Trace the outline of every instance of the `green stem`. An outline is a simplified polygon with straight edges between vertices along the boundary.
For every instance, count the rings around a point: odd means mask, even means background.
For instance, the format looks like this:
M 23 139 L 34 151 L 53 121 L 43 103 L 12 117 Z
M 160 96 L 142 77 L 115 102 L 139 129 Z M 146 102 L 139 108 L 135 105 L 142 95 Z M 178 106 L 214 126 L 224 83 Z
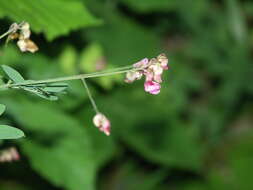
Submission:
M 81 80 L 87 92 L 88 96 L 90 100 L 94 110 L 96 113 L 97 115 L 99 112 L 99 111 L 96 105 L 95 101 L 92 96 L 87 84 L 84 78 L 81 79 Z
M 1 35 L 0 38 L 1 39 L 8 35 L 13 31 L 9 30 L 8 31 Z
M 11 33 L 19 29 L 20 29 L 20 27 L 26 22 L 22 21 L 21 23 L 16 26 L 18 27 L 12 28 L 14 27 L 10 27 L 7 32 L 6 32 L 0 36 L 0 40 Z
M 1 86 L 0 85 L 0 89 L 2 88 L 6 88 L 22 86 L 29 85 L 43 84 L 48 83 L 61 82 L 66 81 L 77 80 L 96 77 L 108 76 L 118 74 L 125 73 L 129 71 L 141 70 L 139 69 L 125 69 L 127 70 L 123 70 L 111 72 L 99 72 L 88 74 L 83 74 L 70 76 L 64 77 L 55 78 L 42 80 L 26 81 L 18 83 L 10 84 L 5 84 Z

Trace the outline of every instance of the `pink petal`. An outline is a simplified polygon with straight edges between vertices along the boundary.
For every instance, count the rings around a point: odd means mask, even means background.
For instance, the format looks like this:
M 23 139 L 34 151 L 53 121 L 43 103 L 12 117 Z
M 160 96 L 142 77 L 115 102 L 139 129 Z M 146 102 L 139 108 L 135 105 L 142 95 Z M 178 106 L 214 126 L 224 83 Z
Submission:
M 160 85 L 159 83 L 152 81 L 147 81 L 144 83 L 144 87 L 145 91 L 151 93 L 149 94 L 153 94 L 155 95 L 159 93 L 160 91 L 161 86 Z
M 167 65 L 166 66 L 162 66 L 162 67 L 164 70 L 168 70 L 169 68 Z
M 100 130 L 100 131 L 104 132 L 108 137 L 110 134 L 110 124 L 109 120 L 105 123 L 104 122 L 104 126 L 101 127 Z
M 148 64 L 149 61 L 148 58 L 146 58 L 142 59 L 142 60 L 138 62 L 133 65 L 135 68 L 139 68 L 144 67 L 145 68 Z
M 154 77 L 154 81 L 157 81 L 155 82 L 161 83 L 162 82 L 161 75 L 155 75 Z
M 152 70 L 146 70 L 145 74 L 146 78 L 146 81 L 152 81 L 154 77 L 154 74 Z

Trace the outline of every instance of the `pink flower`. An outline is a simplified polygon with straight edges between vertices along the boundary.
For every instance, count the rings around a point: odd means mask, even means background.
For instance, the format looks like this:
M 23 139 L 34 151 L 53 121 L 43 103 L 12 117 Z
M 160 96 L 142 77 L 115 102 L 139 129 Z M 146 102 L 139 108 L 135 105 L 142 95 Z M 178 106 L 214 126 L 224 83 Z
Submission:
M 131 83 L 142 78 L 143 73 L 146 77 L 146 82 L 144 83 L 144 87 L 145 91 L 150 93 L 151 94 L 158 94 L 160 91 L 161 86 L 160 84 L 162 81 L 162 75 L 163 71 L 168 69 L 168 59 L 165 54 L 161 54 L 154 58 L 153 58 L 149 60 L 145 58 L 138 62 L 133 65 L 134 69 L 130 71 L 127 72 L 125 82 Z
M 146 81 L 154 81 L 160 83 L 162 82 L 161 76 L 163 72 L 163 67 L 158 63 L 160 62 L 156 62 L 155 63 L 156 59 L 152 59 L 154 60 L 153 63 L 154 64 L 151 64 L 147 70 L 146 74 L 145 72 L 146 77 Z
M 160 85 L 159 83 L 151 81 L 147 81 L 144 83 L 144 87 L 145 91 L 151 93 L 149 94 L 153 94 L 155 95 L 159 93 L 160 91 L 161 86 Z
M 146 81 L 152 81 L 154 78 L 154 74 L 152 70 L 151 69 L 147 69 L 149 70 L 146 70 L 144 74 L 145 74 L 146 78 Z
M 93 119 L 93 122 L 95 126 L 99 128 L 99 130 L 103 132 L 108 136 L 110 135 L 110 121 L 101 113 L 99 113 L 95 115 Z
M 142 59 L 142 60 L 138 62 L 133 65 L 135 68 L 143 68 L 147 67 L 149 62 L 148 58 L 146 58 Z
M 162 82 L 161 75 L 155 75 L 154 77 L 154 81 L 157 81 L 155 82 L 161 83 Z

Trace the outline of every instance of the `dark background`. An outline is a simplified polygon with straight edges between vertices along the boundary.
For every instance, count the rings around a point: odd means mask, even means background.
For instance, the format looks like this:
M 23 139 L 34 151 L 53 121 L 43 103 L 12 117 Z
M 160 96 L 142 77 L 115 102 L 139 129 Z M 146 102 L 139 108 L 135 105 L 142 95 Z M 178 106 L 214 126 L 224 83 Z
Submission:
M 28 79 L 43 79 L 76 74 L 95 72 L 98 67 L 108 69 L 132 64 L 145 57 L 151 58 L 165 52 L 169 59 L 170 70 L 164 72 L 161 93 L 155 96 L 144 92 L 142 80 L 129 85 L 123 82 L 124 75 L 105 77 L 87 80 L 99 108 L 112 122 L 111 136 L 107 137 L 91 124 L 94 113 L 80 80 L 71 82 L 66 95 L 60 95 L 59 101 L 51 102 L 18 90 L 2 91 L 0 97 L 0 102 L 6 105 L 7 109 L 1 120 L 23 130 L 27 137 L 17 140 L 2 141 L 1 150 L 13 146 L 17 147 L 21 155 L 20 162 L 0 164 L 0 190 L 94 190 L 228 190 L 253 190 L 252 174 L 253 168 L 253 137 L 252 124 L 253 116 L 252 87 L 253 2 L 249 0 L 123 0 L 43 0 L 39 1 L 29 0 L 0 0 L 0 32 L 4 33 L 12 22 L 29 21 L 33 33 L 31 38 L 41 48 L 36 54 L 21 53 L 13 41 L 5 48 L 2 40 L 0 63 L 12 66 Z

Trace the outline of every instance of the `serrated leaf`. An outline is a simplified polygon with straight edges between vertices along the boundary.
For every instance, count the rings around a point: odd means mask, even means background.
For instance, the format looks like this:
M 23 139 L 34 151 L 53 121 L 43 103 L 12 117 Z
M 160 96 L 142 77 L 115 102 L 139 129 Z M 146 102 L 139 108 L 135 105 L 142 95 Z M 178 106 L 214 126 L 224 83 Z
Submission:
M 2 104 L 0 104 L 0 114 L 1 116 L 4 112 L 6 108 L 6 106 Z
M 22 131 L 19 129 L 12 127 L 11 127 L 7 125 L 0 125 L 0 139 L 17 139 L 23 137 L 24 137 L 24 135 L 23 131 Z
M 2 65 L 2 67 L 4 71 L 11 80 L 15 83 L 23 82 L 24 80 L 24 79 L 19 72 L 12 68 L 6 65 Z
M 83 27 L 93 26 L 98 24 L 101 22 L 92 16 L 86 8 L 83 2 L 75 1 L 53 0 L 47 1 L 21 0 L 23 1 L 12 0 L 7 1 L 0 1 L 0 17 L 6 16 L 16 22 L 26 21 L 30 23 L 32 31 L 38 32 L 43 32 L 46 36 L 49 41 L 61 35 L 67 35 L 70 31 L 82 28 Z

